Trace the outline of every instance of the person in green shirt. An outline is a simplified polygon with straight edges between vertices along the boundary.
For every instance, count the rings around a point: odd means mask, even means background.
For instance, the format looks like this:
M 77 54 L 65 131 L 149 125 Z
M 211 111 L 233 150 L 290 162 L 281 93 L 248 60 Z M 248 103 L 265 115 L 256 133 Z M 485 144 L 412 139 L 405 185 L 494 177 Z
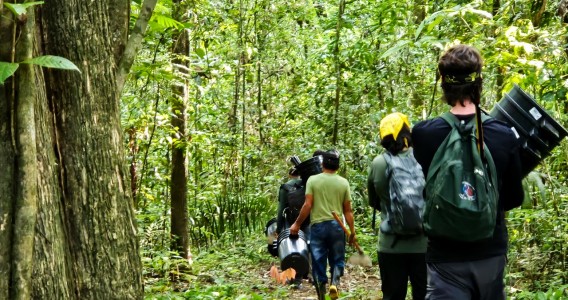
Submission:
M 298 217 L 290 229 L 290 235 L 297 235 L 303 220 L 309 215 L 311 219 L 310 248 L 312 263 L 312 274 L 319 300 L 325 299 L 326 285 L 328 281 L 326 270 L 328 260 L 330 265 L 331 281 L 329 295 L 331 299 L 337 299 L 339 295 L 338 287 L 340 277 L 344 274 L 345 260 L 345 249 L 346 243 L 345 234 L 342 228 L 334 218 L 332 212 L 343 215 L 350 229 L 349 243 L 353 243 L 356 239 L 353 214 L 351 206 L 351 197 L 349 184 L 347 180 L 336 173 L 339 168 L 340 156 L 336 150 L 329 150 L 323 154 L 323 173 L 311 176 L 307 181 L 305 201 Z
M 414 300 L 421 300 L 425 299 L 427 278 L 426 271 L 425 255 L 427 244 L 427 239 L 424 234 L 402 238 L 393 234 L 385 233 L 388 222 L 387 209 L 390 199 L 389 192 L 389 180 L 386 173 L 387 169 L 387 161 L 382 153 L 372 161 L 369 172 L 368 181 L 368 188 L 369 202 L 380 203 L 381 228 L 378 241 L 378 260 L 381 279 L 381 287 L 384 300 L 402 300 L 406 298 L 408 279 L 412 287 L 412 296 Z M 381 120 L 379 132 L 380 131 L 381 144 L 391 155 L 406 156 L 411 155 L 411 149 L 412 143 L 409 119 L 402 113 L 391 113 Z

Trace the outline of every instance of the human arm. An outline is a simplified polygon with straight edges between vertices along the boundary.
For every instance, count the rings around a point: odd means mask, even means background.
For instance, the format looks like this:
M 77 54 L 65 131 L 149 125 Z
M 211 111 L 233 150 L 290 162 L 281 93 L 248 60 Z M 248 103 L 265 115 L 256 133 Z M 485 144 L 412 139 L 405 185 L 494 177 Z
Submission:
M 375 179 L 375 172 L 373 166 L 373 165 L 369 168 L 368 181 L 367 179 L 368 197 L 368 204 L 372 207 L 374 207 L 380 211 L 380 206 L 378 205 L 372 205 L 379 203 L 379 199 L 378 194 L 375 188 L 374 177 Z
M 343 214 L 345 218 L 345 220 L 349 227 L 350 233 L 349 239 L 349 244 L 353 244 L 356 240 L 356 234 L 354 224 L 354 218 L 351 205 L 351 201 L 349 200 L 344 200 L 343 205 Z
M 305 201 L 296 220 L 292 225 L 290 228 L 290 235 L 297 235 L 299 230 L 300 230 L 301 225 L 308 216 L 310 215 L 313 204 L 313 195 L 311 194 L 306 194 L 305 197 Z
M 512 148 L 510 152 L 510 160 L 502 179 L 502 185 L 500 191 L 500 198 L 502 201 L 503 209 L 506 211 L 521 206 L 524 198 L 524 190 L 522 184 L 522 166 L 520 158 L 520 149 L 518 146 Z
M 376 208 L 377 210 L 381 211 L 381 200 L 387 199 L 389 197 L 388 186 L 388 180 L 386 174 L 387 164 L 384 155 L 379 155 L 372 161 L 369 169 L 368 182 L 369 205 Z

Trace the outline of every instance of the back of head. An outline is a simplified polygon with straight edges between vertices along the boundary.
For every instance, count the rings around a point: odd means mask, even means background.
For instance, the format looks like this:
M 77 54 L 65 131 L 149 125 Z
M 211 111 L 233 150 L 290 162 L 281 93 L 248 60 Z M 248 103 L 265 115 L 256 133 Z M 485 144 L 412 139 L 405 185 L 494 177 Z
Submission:
M 324 150 L 318 149 L 316 150 L 315 150 L 312 156 L 313 157 L 320 156 L 324 154 L 325 152 Z
M 481 96 L 482 86 L 482 78 L 481 73 L 483 62 L 479 51 L 473 47 L 465 45 L 456 45 L 447 50 L 442 56 L 438 63 L 438 72 L 442 79 L 441 87 L 444 93 L 444 99 L 449 105 L 454 106 L 459 102 L 463 107 L 465 99 L 469 99 L 475 104 L 479 104 Z
M 340 159 L 340 155 L 338 151 L 334 149 L 332 149 L 327 151 L 322 155 L 323 157 L 323 167 L 330 170 L 335 171 L 339 169 Z
M 379 130 L 381 141 L 381 145 L 392 154 L 396 155 L 405 148 L 412 146 L 410 124 L 407 116 L 399 112 L 395 112 L 388 115 L 383 118 L 380 123 Z

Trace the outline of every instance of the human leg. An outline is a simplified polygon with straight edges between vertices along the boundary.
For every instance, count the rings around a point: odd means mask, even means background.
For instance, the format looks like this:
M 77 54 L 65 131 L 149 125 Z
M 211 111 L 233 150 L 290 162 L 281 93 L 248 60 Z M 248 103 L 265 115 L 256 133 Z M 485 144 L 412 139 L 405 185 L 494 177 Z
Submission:
M 426 294 L 427 276 L 425 257 L 425 253 L 414 253 L 409 255 L 409 262 L 407 265 L 409 272 L 409 277 L 412 288 L 412 294 L 413 300 L 421 300 L 425 299 Z
M 310 242 L 309 249 L 310 249 L 312 265 L 312 275 L 315 288 L 318 295 L 318 299 L 325 299 L 325 287 L 328 280 L 326 273 L 328 254 L 328 250 L 326 246 L 326 227 L 321 223 L 311 225 Z
M 332 280 L 330 287 L 330 299 L 336 299 L 339 297 L 339 293 L 338 289 L 340 282 L 340 278 L 344 275 L 345 259 L 345 245 L 346 247 L 345 235 L 342 228 L 335 220 L 328 222 L 328 243 L 330 251 L 329 255 L 330 261 L 330 269 Z
M 479 294 L 479 300 L 502 300 L 506 299 L 504 289 L 504 284 L 503 280 L 504 276 L 504 270 L 506 263 L 506 255 L 499 256 L 472 262 L 472 270 Z
M 459 262 L 457 263 L 427 263 L 427 283 L 426 300 L 452 300 L 456 299 L 465 300 L 472 299 L 474 291 L 474 289 L 469 279 L 470 277 L 469 262 Z
M 378 252 L 378 261 L 381 280 L 381 289 L 383 293 L 383 300 L 404 300 L 406 296 L 407 291 L 408 275 L 406 265 L 406 261 L 407 259 L 405 254 L 401 254 Z

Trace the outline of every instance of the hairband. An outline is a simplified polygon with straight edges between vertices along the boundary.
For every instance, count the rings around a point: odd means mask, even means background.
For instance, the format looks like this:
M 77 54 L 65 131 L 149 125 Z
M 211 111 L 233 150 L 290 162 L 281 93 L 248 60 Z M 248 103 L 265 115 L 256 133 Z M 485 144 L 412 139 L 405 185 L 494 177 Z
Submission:
M 482 77 L 481 73 L 475 72 L 472 73 L 464 75 L 446 75 L 443 77 L 443 81 L 448 84 L 455 85 L 459 85 L 464 84 L 471 83 L 475 82 L 477 78 L 482 79 Z

